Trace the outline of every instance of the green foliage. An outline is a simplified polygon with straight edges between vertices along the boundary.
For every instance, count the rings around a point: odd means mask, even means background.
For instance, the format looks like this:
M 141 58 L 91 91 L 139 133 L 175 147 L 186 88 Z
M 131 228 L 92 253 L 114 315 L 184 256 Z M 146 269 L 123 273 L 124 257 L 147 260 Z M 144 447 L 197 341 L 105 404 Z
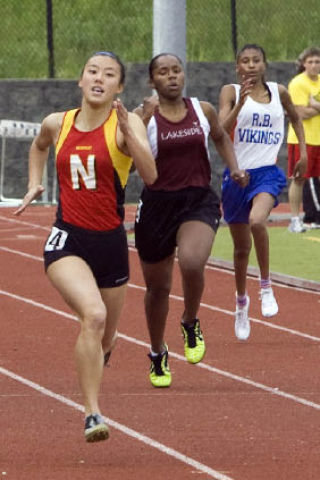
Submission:
M 13 0 L 0 0 L 1 23 L 0 34 L 0 43 L 2 47 L 0 59 L 0 77 L 5 78 L 14 78 L 47 77 L 48 69 L 47 63 L 46 26 L 46 8 L 45 1 L 38 0 L 32 1 L 28 0 L 24 0 L 17 2 Z
M 152 50 L 152 2 L 132 2 L 132 0 L 93 0 L 89 2 L 80 0 L 74 1 L 54 0 L 54 25 L 56 69 L 56 76 L 60 78 L 66 78 L 78 75 L 83 67 L 84 60 L 97 50 L 111 50 L 118 54 L 124 62 L 137 62 L 150 57 Z M 66 18 L 75 18 L 75 22 L 66 22 Z M 140 8 L 141 4 L 146 4 L 144 8 Z M 66 41 L 61 41 L 64 37 Z
M 93 51 L 100 49 L 114 50 L 125 62 L 148 62 L 152 55 L 153 0 L 52 0 L 53 14 L 55 74 L 56 78 L 77 78 L 85 60 Z M 237 0 L 236 5 L 238 46 L 248 43 L 259 43 L 265 48 L 269 61 L 294 61 L 302 50 L 308 46 L 318 44 L 320 17 L 319 0 L 308 0 L 302 5 L 301 0 L 291 0 L 287 3 L 276 0 Z M 46 15 L 46 0 L 0 0 L 1 21 L 0 38 L 2 48 L 0 78 L 48 78 L 47 20 Z M 187 14 L 187 61 L 232 61 L 234 57 L 231 30 L 231 0 L 186 0 Z

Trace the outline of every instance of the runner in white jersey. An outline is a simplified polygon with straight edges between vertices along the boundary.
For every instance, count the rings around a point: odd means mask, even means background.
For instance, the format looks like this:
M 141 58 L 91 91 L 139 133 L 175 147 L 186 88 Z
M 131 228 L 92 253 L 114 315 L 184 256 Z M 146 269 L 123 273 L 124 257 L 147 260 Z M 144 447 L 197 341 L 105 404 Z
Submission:
M 270 102 L 264 104 L 255 100 L 249 96 L 238 114 L 233 138 L 238 163 L 242 168 L 249 169 L 257 168 L 276 164 L 278 153 L 284 138 L 284 113 L 279 93 L 278 84 L 274 82 L 266 82 L 265 84 L 270 98 Z M 239 102 L 241 85 L 234 83 L 237 104 Z
M 266 58 L 264 50 L 259 45 L 249 44 L 243 47 L 236 57 L 236 68 L 240 81 L 239 85 L 230 84 L 223 87 L 220 96 L 220 108 L 219 117 L 224 127 L 232 135 L 239 169 L 246 169 L 250 176 L 249 185 L 243 189 L 239 188 L 231 178 L 227 169 L 224 174 L 222 189 L 222 201 L 224 218 L 229 225 L 234 245 L 234 259 L 236 291 L 235 333 L 239 340 L 248 340 L 250 333 L 250 325 L 248 314 L 250 300 L 246 288 L 247 267 L 253 238 L 260 271 L 260 294 L 262 315 L 268 318 L 278 313 L 278 307 L 271 285 L 269 266 L 269 240 L 266 225 L 271 209 L 278 204 L 277 198 L 286 184 L 285 174 L 276 164 L 278 153 L 284 138 L 284 109 L 288 115 L 299 141 L 301 157 L 295 168 L 295 175 L 303 175 L 307 162 L 306 149 L 302 124 L 285 87 L 273 82 L 265 82 L 264 77 L 266 66 Z

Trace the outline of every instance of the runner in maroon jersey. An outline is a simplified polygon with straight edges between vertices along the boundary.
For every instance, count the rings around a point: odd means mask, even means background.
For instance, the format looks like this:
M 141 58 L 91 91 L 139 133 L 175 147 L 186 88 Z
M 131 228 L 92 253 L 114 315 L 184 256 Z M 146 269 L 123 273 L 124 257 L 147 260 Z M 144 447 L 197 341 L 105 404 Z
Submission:
M 43 120 L 40 132 L 31 145 L 29 157 L 29 187 L 22 204 L 15 213 L 19 214 L 43 192 L 42 179 L 44 165 L 48 158 L 49 145 L 55 145 L 57 170 L 59 185 L 59 202 L 56 221 L 44 247 L 45 266 L 48 277 L 67 303 L 75 312 L 81 323 L 81 328 L 75 348 L 76 363 L 85 406 L 85 439 L 90 442 L 108 439 L 108 428 L 100 412 L 98 397 L 104 366 L 116 341 L 118 321 L 124 300 L 129 273 L 127 240 L 123 224 L 124 190 L 132 163 L 132 159 L 144 182 L 150 185 L 156 178 L 156 167 L 148 142 L 144 124 L 138 116 L 127 111 L 119 99 L 113 100 L 123 89 L 125 73 L 123 64 L 114 53 L 101 51 L 92 55 L 86 63 L 79 82 L 83 94 L 81 108 L 65 112 L 53 113 Z
M 145 100 L 135 111 L 142 117 L 147 127 L 148 137 L 157 166 L 158 177 L 152 186 L 144 186 L 137 212 L 135 226 L 135 237 L 147 289 L 145 297 L 145 309 L 151 344 L 150 358 L 151 362 L 150 381 L 156 387 L 168 387 L 171 383 L 171 375 L 168 362 L 168 349 L 164 339 L 165 326 L 169 308 L 169 295 L 171 287 L 173 266 L 176 249 L 181 273 L 184 296 L 184 310 L 182 314 L 181 327 L 184 338 L 184 351 L 188 362 L 195 363 L 200 362 L 205 353 L 205 344 L 197 315 L 204 286 L 204 269 L 211 250 L 220 219 L 220 200 L 210 186 L 211 172 L 209 160 L 208 141 L 209 134 L 214 142 L 218 152 L 230 168 L 233 179 L 244 185 L 247 180 L 244 172 L 239 171 L 230 139 L 219 123 L 215 109 L 210 103 L 200 101 L 196 98 L 183 98 L 183 92 L 185 75 L 181 60 L 175 55 L 164 53 L 153 58 L 149 66 L 150 86 L 157 91 L 157 95 Z

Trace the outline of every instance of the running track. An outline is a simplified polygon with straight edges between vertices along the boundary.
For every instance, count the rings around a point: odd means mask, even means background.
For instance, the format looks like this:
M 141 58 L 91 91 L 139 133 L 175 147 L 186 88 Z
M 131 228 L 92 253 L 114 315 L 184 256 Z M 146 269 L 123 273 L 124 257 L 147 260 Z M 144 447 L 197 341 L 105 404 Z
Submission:
M 73 359 L 73 349 L 78 330 L 77 321 L 43 274 L 42 247 L 54 217 L 54 208 L 34 206 L 18 218 L 12 216 L 12 208 L 1 208 L 0 213 L 0 279 L 1 324 L 0 349 L 0 404 L 1 418 L 0 441 L 0 478 L 15 480 L 95 480 L 100 478 L 114 480 L 195 480 L 320 480 L 320 399 L 319 376 L 320 334 L 319 294 L 311 291 L 278 285 L 274 287 L 281 308 L 278 316 L 266 322 L 260 315 L 257 279 L 248 280 L 251 299 L 252 336 L 248 342 L 242 343 L 235 339 L 233 331 L 234 286 L 232 272 L 208 266 L 206 273 L 206 284 L 200 316 L 207 344 L 207 353 L 203 363 L 189 366 L 184 360 L 179 321 L 183 308 L 179 276 L 176 269 L 166 336 L 169 347 L 173 383 L 170 389 L 158 390 L 151 387 L 148 378 L 148 340 L 143 311 L 144 288 L 136 251 L 130 247 L 131 277 L 127 299 L 120 324 L 120 336 L 117 347 L 106 370 L 101 393 L 101 405 L 110 425 L 111 435 L 109 441 L 96 444 L 86 444 L 83 438 L 83 414 Z

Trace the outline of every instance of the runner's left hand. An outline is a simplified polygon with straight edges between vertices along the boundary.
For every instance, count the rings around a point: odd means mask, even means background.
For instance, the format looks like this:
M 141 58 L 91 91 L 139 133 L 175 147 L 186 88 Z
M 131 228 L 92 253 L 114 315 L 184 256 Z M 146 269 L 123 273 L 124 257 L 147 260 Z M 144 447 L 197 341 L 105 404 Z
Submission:
M 246 187 L 248 185 L 250 176 L 249 177 L 249 173 L 245 170 L 234 169 L 230 174 L 231 178 L 237 183 L 242 187 Z

